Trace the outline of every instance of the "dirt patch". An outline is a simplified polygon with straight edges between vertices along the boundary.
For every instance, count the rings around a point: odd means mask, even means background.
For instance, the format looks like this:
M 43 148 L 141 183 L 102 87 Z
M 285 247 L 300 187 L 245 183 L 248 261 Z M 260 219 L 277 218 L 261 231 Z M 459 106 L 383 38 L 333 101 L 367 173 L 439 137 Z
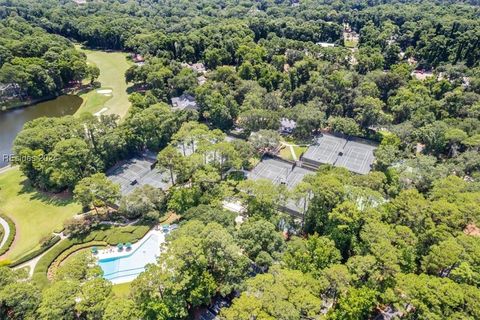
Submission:
M 463 231 L 465 234 L 477 237 L 480 237 L 480 228 L 479 228 L 474 224 L 468 224 Z

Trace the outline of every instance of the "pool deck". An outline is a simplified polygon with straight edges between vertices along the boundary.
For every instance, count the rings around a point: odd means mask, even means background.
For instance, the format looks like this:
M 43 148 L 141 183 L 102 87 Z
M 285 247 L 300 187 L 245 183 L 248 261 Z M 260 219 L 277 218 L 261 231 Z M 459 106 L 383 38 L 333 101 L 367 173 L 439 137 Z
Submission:
M 111 258 L 115 258 L 127 256 L 133 253 L 139 247 L 148 239 L 149 239 L 151 235 L 157 235 L 159 240 L 158 252 L 156 252 L 156 256 L 159 256 L 161 251 L 160 245 L 165 242 L 165 234 L 162 230 L 157 230 L 154 228 L 147 233 L 144 237 L 135 243 L 133 243 L 130 250 L 126 250 L 125 248 L 120 252 L 117 247 L 112 246 L 112 247 L 101 250 L 95 256 L 100 260 Z

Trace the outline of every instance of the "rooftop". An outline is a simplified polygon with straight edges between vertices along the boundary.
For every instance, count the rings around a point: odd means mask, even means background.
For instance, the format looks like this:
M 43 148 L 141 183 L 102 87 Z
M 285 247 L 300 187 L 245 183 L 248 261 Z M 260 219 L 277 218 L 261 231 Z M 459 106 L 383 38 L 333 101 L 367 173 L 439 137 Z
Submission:
M 194 63 L 192 64 L 182 63 L 182 66 L 188 68 L 189 68 L 194 71 L 200 74 L 204 74 L 208 71 L 203 63 Z
M 185 93 L 181 95 L 182 96 L 172 98 L 171 101 L 173 107 L 171 108 L 175 111 L 188 110 L 197 110 L 198 108 L 197 104 L 193 96 Z
M 295 121 L 287 118 L 281 118 L 280 121 L 280 131 L 283 133 L 289 134 L 293 132 L 297 125 Z

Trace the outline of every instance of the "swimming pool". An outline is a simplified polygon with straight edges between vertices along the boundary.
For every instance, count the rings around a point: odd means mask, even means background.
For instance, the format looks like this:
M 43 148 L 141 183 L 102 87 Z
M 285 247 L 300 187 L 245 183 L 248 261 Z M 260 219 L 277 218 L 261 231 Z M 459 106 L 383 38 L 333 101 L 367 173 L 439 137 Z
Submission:
M 151 234 L 141 245 L 127 254 L 124 254 L 120 256 L 102 259 L 97 262 L 103 271 L 103 277 L 113 283 L 123 283 L 133 281 L 140 273 L 144 271 L 147 264 L 156 263 L 160 250 L 160 242 L 159 235 L 155 234 Z

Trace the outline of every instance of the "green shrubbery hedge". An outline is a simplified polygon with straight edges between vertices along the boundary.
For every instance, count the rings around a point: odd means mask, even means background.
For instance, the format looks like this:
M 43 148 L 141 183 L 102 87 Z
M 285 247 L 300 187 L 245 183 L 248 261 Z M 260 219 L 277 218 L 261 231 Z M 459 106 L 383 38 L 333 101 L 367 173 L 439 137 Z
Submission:
M 61 240 L 60 236 L 56 235 L 55 235 L 47 241 L 38 249 L 31 252 L 12 262 L 9 266 L 11 267 L 15 267 L 40 255 L 52 247 Z
M 47 273 L 50 266 L 60 255 L 74 246 L 82 244 L 88 244 L 93 242 L 97 243 L 115 245 L 118 243 L 135 242 L 142 238 L 150 229 L 150 226 L 144 225 L 137 226 L 115 227 L 102 225 L 97 229 L 82 237 L 69 239 L 65 239 L 60 242 L 44 255 L 38 262 L 35 268 L 33 276 L 33 280 L 41 287 L 47 286 L 49 282 L 47 277 Z
M 0 214 L 0 217 L 4 219 L 7 223 L 9 225 L 10 231 L 9 235 L 3 247 L 1 248 L 0 249 L 0 256 L 4 254 L 8 251 L 14 240 L 16 232 L 16 230 L 14 222 L 8 217 L 2 214 Z
M 61 263 L 72 254 L 76 252 L 85 248 L 96 246 L 98 247 L 105 246 L 107 243 L 103 241 L 92 241 L 88 242 L 74 245 L 62 252 L 52 263 L 49 267 L 48 270 L 52 271 L 52 267 L 53 269 L 53 274 L 55 273 Z

